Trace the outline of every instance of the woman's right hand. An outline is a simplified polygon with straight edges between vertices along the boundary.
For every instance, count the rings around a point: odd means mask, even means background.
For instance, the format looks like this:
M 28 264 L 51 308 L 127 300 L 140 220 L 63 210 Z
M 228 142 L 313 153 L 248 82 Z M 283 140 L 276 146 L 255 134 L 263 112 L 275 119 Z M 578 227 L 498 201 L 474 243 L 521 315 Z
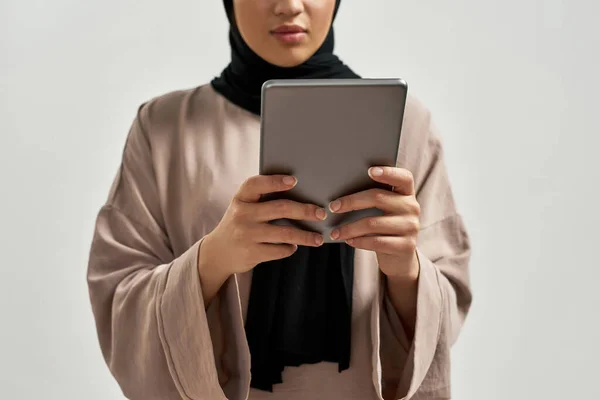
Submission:
M 270 193 L 288 191 L 298 183 L 294 177 L 283 175 L 258 175 L 248 179 L 241 185 L 220 222 L 214 230 L 204 238 L 199 255 L 198 266 L 201 278 L 205 304 L 214 296 L 220 287 L 231 274 L 245 272 L 264 262 L 288 257 L 294 253 L 299 245 L 317 247 L 323 245 L 323 238 L 321 234 L 306 231 L 293 227 L 272 225 L 269 221 L 280 219 L 315 221 L 322 221 L 328 216 L 324 209 L 312 204 L 305 204 L 289 200 L 276 200 L 259 202 L 262 196 Z

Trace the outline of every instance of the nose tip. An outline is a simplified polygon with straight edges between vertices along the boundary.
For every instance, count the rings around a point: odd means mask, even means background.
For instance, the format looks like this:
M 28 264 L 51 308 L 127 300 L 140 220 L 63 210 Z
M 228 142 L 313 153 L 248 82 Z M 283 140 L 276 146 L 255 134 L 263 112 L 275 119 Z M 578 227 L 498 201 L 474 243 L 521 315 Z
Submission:
M 291 16 L 301 14 L 304 10 L 304 5 L 303 0 L 279 0 L 275 2 L 274 12 L 276 15 Z

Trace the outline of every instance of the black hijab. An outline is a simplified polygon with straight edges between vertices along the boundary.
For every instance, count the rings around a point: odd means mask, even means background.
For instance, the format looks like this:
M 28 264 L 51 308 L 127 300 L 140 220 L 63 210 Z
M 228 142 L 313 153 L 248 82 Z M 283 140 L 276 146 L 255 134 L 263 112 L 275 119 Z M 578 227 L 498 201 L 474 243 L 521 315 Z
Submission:
M 282 383 L 282 371 L 287 366 L 318 363 L 323 361 L 337 363 L 340 372 L 349 367 L 350 359 L 352 298 L 354 267 L 354 249 L 346 244 L 326 244 L 319 248 L 299 247 L 295 254 L 288 258 L 260 264 L 254 268 L 245 329 L 251 356 L 251 387 L 272 392 L 272 384 Z M 299 66 L 287 68 L 279 67 L 265 61 L 250 49 L 243 39 L 236 25 L 232 0 L 223 0 L 230 24 L 229 38 L 231 49 L 231 63 L 211 83 L 214 89 L 234 104 L 260 116 L 261 89 L 264 82 L 271 79 L 288 79 L 359 78 L 356 74 L 333 54 L 334 46 L 334 35 L 332 26 L 323 44 L 312 57 Z M 341 1 L 336 0 L 334 19 Z

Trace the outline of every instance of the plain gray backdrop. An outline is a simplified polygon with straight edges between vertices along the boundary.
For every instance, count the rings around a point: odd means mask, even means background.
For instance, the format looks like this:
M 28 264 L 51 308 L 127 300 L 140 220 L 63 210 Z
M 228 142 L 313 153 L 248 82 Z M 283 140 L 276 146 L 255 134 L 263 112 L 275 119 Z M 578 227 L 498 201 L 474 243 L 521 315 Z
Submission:
M 599 127 L 600 101 L 600 3 L 594 0 L 429 0 L 344 0 L 336 23 L 337 53 L 362 75 L 372 77 L 402 77 L 408 81 L 412 92 L 430 108 L 442 132 L 451 180 L 473 242 L 472 274 L 475 302 L 453 355 L 453 397 L 460 400 L 541 399 L 599 399 L 600 281 L 600 194 Z M 159 94 L 206 83 L 223 68 L 229 57 L 226 19 L 220 0 L 182 0 L 160 1 L 0 0 L 0 255 L 0 399 L 106 400 L 123 398 L 101 357 L 89 304 L 85 277 L 88 251 L 95 218 L 118 166 L 125 138 L 139 104 Z

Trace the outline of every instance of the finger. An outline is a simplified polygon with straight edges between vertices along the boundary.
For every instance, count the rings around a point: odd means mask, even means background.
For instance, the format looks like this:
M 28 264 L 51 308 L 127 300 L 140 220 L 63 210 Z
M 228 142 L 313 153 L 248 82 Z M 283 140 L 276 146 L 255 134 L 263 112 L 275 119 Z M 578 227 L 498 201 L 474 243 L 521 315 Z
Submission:
M 373 180 L 393 187 L 395 192 L 405 195 L 410 195 L 414 194 L 414 181 L 412 173 L 406 169 L 394 167 L 373 167 L 369 169 L 369 174 Z
M 272 225 L 273 224 L 259 224 L 253 234 L 256 239 L 255 240 L 261 243 L 282 244 L 301 245 L 303 246 L 318 247 L 322 245 L 324 241 L 322 235 L 314 232 L 307 231 L 293 227 Z
M 404 196 L 394 192 L 382 189 L 370 189 L 342 197 L 330 203 L 329 207 L 331 211 L 339 214 L 359 210 L 373 208 L 378 208 L 386 213 L 397 214 L 403 214 L 415 211 L 415 205 L 416 201 L 413 196 Z
M 286 175 L 256 175 L 246 180 L 240 187 L 235 197 L 238 200 L 245 202 L 258 202 L 262 195 L 290 190 L 297 184 L 297 179 L 294 177 Z
M 296 252 L 298 247 L 294 245 L 284 244 L 259 244 L 258 249 L 259 259 L 255 260 L 255 264 L 286 258 L 290 256 Z
M 409 254 L 415 251 L 416 247 L 416 238 L 412 236 L 374 236 L 370 237 L 361 237 L 347 240 L 346 243 L 354 248 L 373 251 L 383 254 L 398 256 L 401 255 Z
M 275 200 L 262 203 L 253 204 L 249 211 L 252 215 L 254 220 L 260 222 L 270 221 L 284 218 L 294 220 L 319 221 L 326 219 L 327 213 L 325 209 L 312 204 L 299 203 L 295 201 L 281 199 L 283 200 Z
M 417 235 L 420 227 L 418 218 L 395 215 L 391 216 L 367 217 L 332 230 L 331 237 L 334 240 L 346 240 L 366 236 L 378 236 L 382 235 L 389 236 L 410 236 Z

